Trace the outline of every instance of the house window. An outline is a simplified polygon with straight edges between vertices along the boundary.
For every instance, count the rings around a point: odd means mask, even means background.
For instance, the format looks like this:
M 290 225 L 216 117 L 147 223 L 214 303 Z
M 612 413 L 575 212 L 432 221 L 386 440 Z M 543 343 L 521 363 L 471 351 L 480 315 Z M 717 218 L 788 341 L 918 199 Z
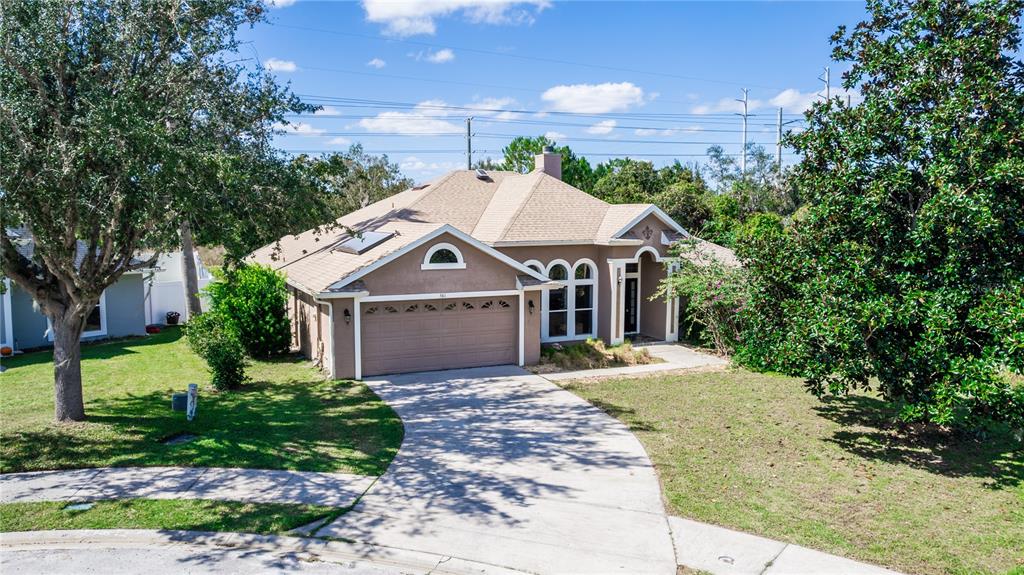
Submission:
M 574 300 L 573 304 L 574 314 L 574 337 L 591 337 L 595 335 L 595 308 L 594 304 L 595 296 L 595 269 L 591 263 L 581 261 L 576 264 L 574 271 Z
M 449 269 L 465 269 L 466 267 L 464 260 L 460 251 L 453 245 L 446 243 L 437 243 L 427 251 L 420 269 L 426 270 Z
M 550 263 L 547 272 L 549 279 L 561 283 L 562 287 L 545 291 L 542 299 L 543 315 L 543 340 L 550 341 L 580 339 L 594 336 L 596 332 L 596 267 L 589 259 L 579 260 L 573 267 L 561 260 Z
M 106 302 L 105 291 L 101 293 L 98 304 L 90 311 L 86 318 L 81 338 L 86 338 L 103 336 L 107 335 Z M 51 342 L 53 339 L 53 331 L 52 324 L 47 317 L 47 327 L 46 336 Z
M 568 270 L 561 264 L 555 264 L 548 270 L 548 275 L 551 280 L 562 282 L 564 286 L 559 288 L 548 291 L 548 338 L 564 337 L 568 335 Z

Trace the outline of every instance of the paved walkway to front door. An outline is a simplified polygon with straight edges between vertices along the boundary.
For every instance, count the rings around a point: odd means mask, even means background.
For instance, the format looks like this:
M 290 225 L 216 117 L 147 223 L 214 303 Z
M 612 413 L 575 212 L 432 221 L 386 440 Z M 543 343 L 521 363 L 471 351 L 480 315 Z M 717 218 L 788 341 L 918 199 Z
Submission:
M 367 492 L 353 510 L 315 533 L 367 543 L 435 553 L 538 573 L 674 573 L 676 564 L 669 526 L 663 510 L 657 478 L 643 447 L 624 425 L 569 392 L 514 366 L 400 375 L 366 383 L 399 413 L 406 427 L 403 445 L 388 471 Z

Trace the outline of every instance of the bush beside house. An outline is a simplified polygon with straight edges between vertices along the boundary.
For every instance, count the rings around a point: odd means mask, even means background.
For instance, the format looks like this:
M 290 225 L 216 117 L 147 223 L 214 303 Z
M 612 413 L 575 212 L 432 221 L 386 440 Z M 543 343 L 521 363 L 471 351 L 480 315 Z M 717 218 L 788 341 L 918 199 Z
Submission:
M 212 283 L 207 288 L 213 310 L 234 330 L 246 352 L 253 357 L 268 357 L 285 353 L 289 350 L 291 336 L 289 319 L 287 315 L 287 290 L 284 276 L 268 267 L 259 265 L 244 265 L 224 273 L 220 280 Z

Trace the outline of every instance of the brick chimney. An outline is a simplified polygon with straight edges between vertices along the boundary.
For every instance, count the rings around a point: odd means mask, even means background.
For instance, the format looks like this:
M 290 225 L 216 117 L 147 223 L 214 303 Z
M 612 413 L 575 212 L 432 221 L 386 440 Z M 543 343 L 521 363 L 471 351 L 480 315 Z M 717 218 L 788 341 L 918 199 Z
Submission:
M 561 170 L 561 163 L 562 159 L 561 155 L 554 152 L 553 146 L 545 146 L 541 154 L 535 155 L 535 169 L 543 172 L 557 179 L 561 180 L 562 173 Z

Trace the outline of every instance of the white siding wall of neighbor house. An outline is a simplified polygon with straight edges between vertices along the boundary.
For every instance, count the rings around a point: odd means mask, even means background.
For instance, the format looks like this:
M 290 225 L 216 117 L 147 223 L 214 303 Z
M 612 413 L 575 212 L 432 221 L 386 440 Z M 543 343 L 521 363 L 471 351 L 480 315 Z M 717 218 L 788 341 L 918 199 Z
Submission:
M 10 280 L 5 278 L 3 280 L 3 293 L 0 297 L 0 347 L 9 347 L 13 348 L 13 325 L 11 307 L 11 289 Z
M 184 289 L 184 277 L 181 261 L 181 252 L 176 252 L 162 255 L 156 265 L 159 271 L 154 272 L 146 281 L 145 307 L 147 324 L 160 324 L 165 323 L 166 314 L 172 311 L 180 313 L 182 323 L 187 319 Z M 212 276 L 199 259 L 198 254 L 194 254 L 199 282 L 200 291 L 212 281 Z M 208 303 L 201 297 L 203 310 L 207 309 Z

